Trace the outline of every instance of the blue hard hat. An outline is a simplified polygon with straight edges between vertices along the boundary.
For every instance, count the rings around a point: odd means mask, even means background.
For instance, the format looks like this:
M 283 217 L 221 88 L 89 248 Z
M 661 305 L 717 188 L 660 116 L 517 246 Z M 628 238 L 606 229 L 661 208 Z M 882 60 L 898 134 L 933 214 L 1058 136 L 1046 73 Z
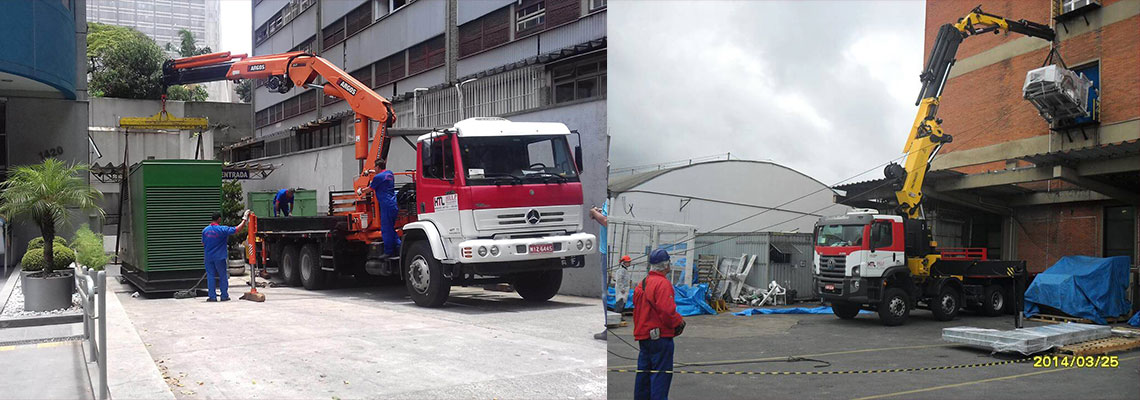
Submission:
M 669 255 L 664 249 L 654 249 L 650 254 L 648 260 L 650 264 L 655 264 L 663 262 L 667 262 L 671 259 Z

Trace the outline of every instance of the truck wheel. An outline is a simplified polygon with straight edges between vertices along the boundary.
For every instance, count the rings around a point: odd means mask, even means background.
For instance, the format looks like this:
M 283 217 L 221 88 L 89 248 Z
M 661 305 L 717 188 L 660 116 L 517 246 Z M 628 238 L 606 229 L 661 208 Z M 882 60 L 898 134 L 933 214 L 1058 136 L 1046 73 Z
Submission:
M 299 270 L 299 255 L 297 246 L 292 244 L 283 246 L 281 261 L 279 268 L 283 279 L 288 286 L 299 286 L 301 282 Z
M 411 297 L 418 306 L 427 307 L 438 307 L 445 303 L 449 295 L 451 282 L 443 276 L 441 263 L 433 257 L 428 242 L 420 240 L 413 243 L 407 253 L 407 261 L 404 266 L 406 286 Z
M 318 290 L 324 288 L 327 281 L 326 272 L 321 269 L 319 254 L 315 244 L 307 244 L 302 247 L 299 254 L 299 274 L 301 282 L 305 289 L 310 290 Z
M 849 320 L 854 318 L 857 316 L 861 309 L 860 305 L 852 303 L 840 301 L 834 301 L 832 304 L 832 309 L 834 314 L 841 319 Z
M 895 287 L 890 287 L 884 293 L 883 298 L 878 308 L 878 312 L 881 322 L 887 326 L 895 326 L 902 325 L 908 318 L 911 306 L 911 301 L 910 297 L 903 289 Z
M 535 302 L 547 301 L 557 293 L 561 284 L 563 275 L 561 269 L 540 271 L 518 274 L 512 281 L 512 285 L 520 296 L 525 300 Z
M 998 316 L 1004 313 L 1006 305 L 1006 296 L 1001 286 L 999 285 L 989 285 L 984 288 L 981 309 L 982 313 L 988 316 Z
M 930 308 L 936 319 L 940 321 L 949 321 L 955 319 L 960 309 L 961 297 L 958 291 L 952 287 L 948 286 L 944 286 L 939 293 L 939 295 L 931 301 Z

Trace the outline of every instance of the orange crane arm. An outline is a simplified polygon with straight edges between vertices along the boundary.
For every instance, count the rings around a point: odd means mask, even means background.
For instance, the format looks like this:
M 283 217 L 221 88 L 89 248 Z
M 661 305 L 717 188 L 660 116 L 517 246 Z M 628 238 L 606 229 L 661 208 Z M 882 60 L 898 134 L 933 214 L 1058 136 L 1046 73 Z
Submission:
M 294 52 L 252 57 L 243 54 L 219 53 L 168 60 L 163 65 L 163 82 L 165 86 L 213 81 L 248 79 L 267 79 L 266 86 L 272 91 L 286 93 L 294 87 L 309 88 L 320 88 L 325 95 L 344 99 L 355 113 L 355 158 L 365 161 L 360 176 L 369 178 L 378 160 L 386 160 L 390 141 L 387 130 L 396 120 L 390 101 L 379 95 L 344 71 L 324 58 L 303 52 Z M 369 120 L 378 121 L 379 125 L 371 147 L 367 136 Z M 327 82 L 319 86 L 313 83 L 319 75 Z

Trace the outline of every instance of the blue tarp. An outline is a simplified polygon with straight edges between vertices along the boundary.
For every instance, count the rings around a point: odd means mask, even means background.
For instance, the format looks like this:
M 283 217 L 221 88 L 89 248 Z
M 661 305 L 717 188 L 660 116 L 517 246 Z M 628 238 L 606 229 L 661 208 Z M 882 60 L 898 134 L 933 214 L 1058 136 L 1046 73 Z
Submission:
M 1140 311 L 1139 311 L 1128 321 L 1129 325 L 1133 326 L 1140 327 Z
M 820 306 L 812 308 L 805 307 L 783 308 L 754 308 L 734 313 L 732 315 L 741 316 L 763 315 L 772 314 L 833 314 L 832 308 L 828 306 Z M 860 314 L 870 314 L 870 312 L 865 310 L 861 310 Z
M 1037 276 L 1029 286 L 1025 294 L 1025 316 L 1032 316 L 1041 312 L 1040 306 L 1048 306 L 1075 317 L 1088 319 L 1098 324 L 1106 324 L 1105 317 L 1114 317 L 1124 315 L 1131 310 L 1131 304 L 1125 299 L 1129 283 L 1130 258 L 1126 256 L 1103 258 L 1083 256 L 1066 256 Z
M 708 287 L 707 283 L 688 287 L 682 286 L 674 286 L 674 299 L 677 306 L 677 312 L 683 316 L 688 316 L 706 314 L 716 314 L 715 310 L 707 304 L 706 297 Z M 606 305 L 609 309 L 613 309 L 615 302 L 615 292 L 611 286 L 607 292 Z M 626 305 L 626 310 L 632 310 L 634 307 L 632 300 L 632 293 L 632 289 Z

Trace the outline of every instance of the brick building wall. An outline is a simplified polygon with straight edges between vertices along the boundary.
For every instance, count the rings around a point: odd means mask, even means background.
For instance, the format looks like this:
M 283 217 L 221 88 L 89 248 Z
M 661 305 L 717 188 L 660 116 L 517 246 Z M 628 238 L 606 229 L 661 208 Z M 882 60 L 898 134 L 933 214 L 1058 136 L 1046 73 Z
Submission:
M 1023 99 L 1021 89 L 1027 72 L 1041 66 L 1049 51 L 1047 44 L 1025 53 L 1002 56 L 994 62 L 964 72 L 956 70 L 969 58 L 982 59 L 1021 46 L 1031 46 L 1025 36 L 1002 31 L 999 35 L 985 34 L 966 38 L 959 47 L 956 66 L 944 90 L 939 111 L 945 131 L 954 136 L 954 142 L 944 147 L 944 154 L 996 145 L 1016 140 L 1053 135 L 1051 143 L 1064 144 L 1060 134 L 1049 132 L 1049 126 L 1030 103 Z M 1061 35 L 1060 54 L 1070 68 L 1099 61 L 1100 71 L 1101 126 L 1133 122 L 1140 119 L 1140 15 L 1117 15 L 1115 21 L 1076 35 L 1064 33 L 1065 28 L 1058 24 L 1055 28 Z M 1041 271 L 1066 255 L 1103 256 L 1104 208 L 1117 202 L 1078 202 L 1016 208 L 1013 212 L 1013 231 L 1016 236 L 1014 257 L 1026 260 L 1031 270 Z M 956 22 L 981 2 L 983 11 L 1015 20 L 1022 19 L 1054 26 L 1051 0 L 1028 0 L 1006 1 L 953 0 L 949 1 L 928 1 L 926 7 L 925 48 L 928 53 L 941 24 Z M 1010 166 L 1005 159 L 994 158 L 952 168 L 968 174 L 1005 169 Z M 1075 188 L 1067 183 L 1056 180 L 1023 185 L 1034 190 L 1059 190 Z M 1130 0 L 1105 0 L 1095 13 L 1104 13 L 1117 2 Z M 1086 22 L 1078 17 L 1068 22 L 1070 29 Z M 1022 167 L 1030 165 L 1022 160 L 1011 164 Z M 1097 15 L 1095 21 L 1108 20 L 1107 15 Z

